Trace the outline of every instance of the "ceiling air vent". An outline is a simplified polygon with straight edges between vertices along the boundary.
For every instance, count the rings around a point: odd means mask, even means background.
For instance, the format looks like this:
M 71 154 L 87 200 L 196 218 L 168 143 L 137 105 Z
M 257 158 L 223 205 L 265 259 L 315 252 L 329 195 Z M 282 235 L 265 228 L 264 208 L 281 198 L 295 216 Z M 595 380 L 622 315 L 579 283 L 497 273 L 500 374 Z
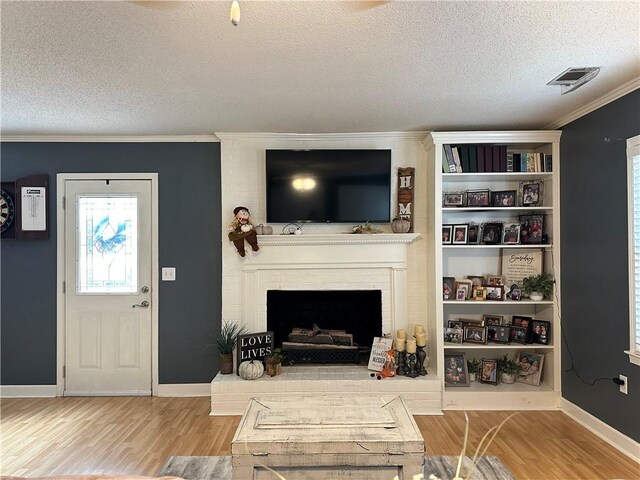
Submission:
M 566 70 L 547 83 L 547 85 L 561 85 L 561 94 L 563 95 L 575 90 L 597 76 L 600 70 L 600 67 L 584 67 L 582 68 L 570 68 Z

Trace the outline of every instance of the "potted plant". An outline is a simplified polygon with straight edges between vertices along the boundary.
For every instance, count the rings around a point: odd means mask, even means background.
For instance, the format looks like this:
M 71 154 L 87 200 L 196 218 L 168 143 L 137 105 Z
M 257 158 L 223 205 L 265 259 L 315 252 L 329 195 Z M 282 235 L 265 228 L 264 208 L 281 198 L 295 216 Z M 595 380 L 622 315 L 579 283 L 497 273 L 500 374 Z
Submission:
M 542 300 L 553 292 L 553 285 L 555 281 L 550 273 L 545 272 L 540 274 L 524 278 L 522 290 L 526 294 L 533 300 L 537 301 Z
M 268 355 L 264 359 L 266 368 L 265 372 L 272 377 L 278 375 L 282 372 L 282 365 L 285 355 L 280 349 L 275 349 L 272 353 Z
M 515 379 L 515 376 L 519 374 L 521 370 L 520 364 L 513 360 L 508 358 L 506 354 L 501 358 L 503 359 L 498 359 L 497 363 L 498 371 L 501 372 L 501 381 L 504 383 L 514 383 Z
M 467 360 L 468 371 L 469 375 L 470 381 L 476 381 L 476 376 L 480 374 L 481 364 L 481 362 L 477 359 L 475 358 L 471 360 Z
M 235 347 L 238 336 L 244 334 L 246 330 L 245 326 L 240 326 L 235 322 L 230 322 L 224 321 L 220 333 L 215 336 L 215 340 L 220 356 L 220 374 L 229 374 L 233 373 L 233 351 Z

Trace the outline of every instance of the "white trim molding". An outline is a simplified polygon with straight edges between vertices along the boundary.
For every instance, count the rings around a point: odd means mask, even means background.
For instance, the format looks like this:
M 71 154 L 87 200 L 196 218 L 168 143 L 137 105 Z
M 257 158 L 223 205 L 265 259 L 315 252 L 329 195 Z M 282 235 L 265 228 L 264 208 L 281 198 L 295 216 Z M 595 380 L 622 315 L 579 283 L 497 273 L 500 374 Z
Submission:
M 628 437 L 599 419 L 562 397 L 560 406 L 562 412 L 617 449 L 640 464 L 640 443 Z
M 421 140 L 430 132 L 424 131 L 415 131 L 413 132 L 366 132 L 344 133 L 275 133 L 253 132 L 216 132 L 215 135 L 220 141 L 241 140 L 254 140 L 258 139 L 265 140 L 290 141 L 310 141 L 314 142 L 323 141 L 345 141 L 368 140 L 378 140 L 383 138 L 402 139 L 414 139 Z
M 199 384 L 160 384 L 158 387 L 158 391 L 157 396 L 162 397 L 209 397 L 211 394 L 211 384 L 207 383 Z
M 259 243 L 266 245 L 334 245 L 357 244 L 409 244 L 421 236 L 418 232 L 411 234 L 313 234 L 291 235 L 258 235 Z
M 640 87 L 640 77 L 628 82 L 601 97 L 566 115 L 555 121 L 543 128 L 544 130 L 561 128 L 569 123 L 610 103 L 625 95 L 634 91 Z
M 45 398 L 56 397 L 56 385 L 0 385 L 0 398 Z
M 194 135 L 172 136 L 157 135 L 143 136 L 124 136 L 62 135 L 1 135 L 0 140 L 3 142 L 19 142 L 62 143 L 192 143 L 196 142 L 205 143 L 218 143 L 221 141 L 214 135 Z
M 635 207 L 637 195 L 634 178 L 635 174 L 634 163 L 634 159 L 640 155 L 640 134 L 626 140 L 627 172 L 628 222 L 628 274 L 629 296 L 629 350 L 624 351 L 628 355 L 631 363 L 636 365 L 640 365 L 640 352 L 637 346 L 637 339 L 638 323 L 640 320 L 637 316 L 636 291 L 638 287 L 636 280 L 636 263 L 638 260 L 636 253 L 636 232 L 635 218 L 638 213 Z

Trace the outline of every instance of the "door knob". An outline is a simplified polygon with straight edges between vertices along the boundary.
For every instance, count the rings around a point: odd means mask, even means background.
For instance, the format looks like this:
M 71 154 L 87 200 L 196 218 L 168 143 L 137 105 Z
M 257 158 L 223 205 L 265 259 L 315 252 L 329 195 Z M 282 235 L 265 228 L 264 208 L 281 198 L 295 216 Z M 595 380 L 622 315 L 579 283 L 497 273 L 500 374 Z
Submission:
M 149 307 L 149 302 L 145 300 L 146 301 L 143 301 L 139 304 L 134 304 L 133 303 L 132 308 L 145 308 L 145 309 Z
M 141 293 L 148 293 L 149 291 L 149 287 L 147 286 L 142 286 L 141 289 Z

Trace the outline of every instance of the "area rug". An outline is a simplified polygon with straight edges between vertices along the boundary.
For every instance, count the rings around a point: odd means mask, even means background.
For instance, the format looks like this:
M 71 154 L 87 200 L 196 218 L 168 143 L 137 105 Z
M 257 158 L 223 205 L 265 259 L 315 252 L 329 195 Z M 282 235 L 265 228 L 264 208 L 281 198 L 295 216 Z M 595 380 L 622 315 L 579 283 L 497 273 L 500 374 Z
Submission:
M 171 456 L 159 472 L 159 476 L 175 476 L 190 480 L 232 480 L 231 465 L 231 456 Z M 515 478 L 503 463 L 496 456 L 483 456 L 479 461 L 472 475 L 470 480 L 515 480 Z M 443 480 L 451 480 L 454 476 L 455 469 L 457 465 L 458 457 L 438 456 L 425 456 L 425 480 L 432 474 Z M 470 465 L 470 460 L 468 456 L 463 466 Z

